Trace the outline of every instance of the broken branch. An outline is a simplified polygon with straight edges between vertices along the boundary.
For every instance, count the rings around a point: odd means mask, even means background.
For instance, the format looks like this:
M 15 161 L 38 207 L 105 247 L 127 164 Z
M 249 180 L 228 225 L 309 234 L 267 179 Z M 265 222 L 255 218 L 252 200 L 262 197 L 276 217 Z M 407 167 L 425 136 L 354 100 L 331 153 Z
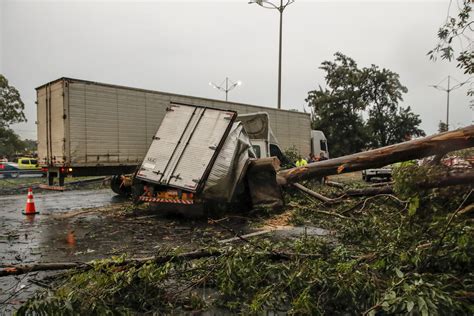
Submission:
M 294 183 L 292 186 L 305 193 L 325 203 L 329 204 L 333 204 L 339 202 L 340 198 L 332 199 L 327 197 L 307 188 L 304 186 L 298 183 Z

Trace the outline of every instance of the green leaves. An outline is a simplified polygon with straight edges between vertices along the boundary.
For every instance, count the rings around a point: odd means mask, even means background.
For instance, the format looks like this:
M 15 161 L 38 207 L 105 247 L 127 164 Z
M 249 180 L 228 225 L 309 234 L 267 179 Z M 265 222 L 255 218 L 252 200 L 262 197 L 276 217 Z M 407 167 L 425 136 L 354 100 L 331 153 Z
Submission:
M 472 30 L 474 23 L 471 18 L 472 8 L 472 1 L 468 0 L 463 0 L 461 5 L 458 2 L 458 6 L 451 6 L 454 10 L 458 10 L 455 16 L 450 16 L 451 12 L 448 11 L 448 18 L 445 23 L 445 24 L 440 27 L 437 33 L 437 36 L 439 40 L 436 46 L 431 50 L 427 54 L 431 60 L 435 60 L 439 55 L 443 59 L 450 61 L 455 58 L 457 62 L 457 67 L 464 71 L 465 74 L 470 75 L 474 74 L 474 53 L 472 50 L 473 41 L 469 34 Z M 468 91 L 468 95 L 472 95 L 474 91 L 471 87 Z M 460 43 L 458 47 L 456 47 L 456 43 Z M 457 56 L 456 55 L 456 50 L 458 51 Z
M 402 279 L 404 276 L 403 272 L 400 272 L 402 271 L 398 268 L 394 268 L 395 271 L 397 276 Z
M 418 195 L 417 195 L 415 196 L 414 196 L 409 199 L 408 214 L 411 216 L 415 215 L 418 208 L 419 208 L 420 204 L 420 199 Z
M 360 151 L 369 147 L 379 147 L 404 141 L 408 137 L 424 136 L 424 132 L 418 127 L 421 122 L 418 115 L 412 113 L 410 107 L 404 108 L 399 107 L 403 94 L 407 92 L 407 88 L 400 83 L 398 74 L 386 69 L 381 69 L 374 64 L 369 67 L 359 68 L 354 60 L 341 53 L 335 53 L 335 61 L 324 61 L 320 68 L 326 72 L 325 76 L 327 87 L 323 89 L 320 85 L 318 89 L 309 92 L 306 101 L 312 110 L 313 128 L 323 130 L 327 136 L 331 149 L 331 155 L 335 157 Z M 369 119 L 364 121 L 360 112 L 369 109 Z
M 26 118 L 23 111 L 24 109 L 24 104 L 21 99 L 18 91 L 14 87 L 9 85 L 7 80 L 4 76 L 0 74 L 0 156 L 9 156 L 19 152 L 24 152 L 26 145 L 12 129 L 8 128 L 11 124 L 25 122 Z
M 10 125 L 14 123 L 25 122 L 26 120 L 25 116 L 23 112 L 24 108 L 24 104 L 20 97 L 18 90 L 13 87 L 9 85 L 8 80 L 4 76 L 0 74 L 0 128 L 6 128 Z

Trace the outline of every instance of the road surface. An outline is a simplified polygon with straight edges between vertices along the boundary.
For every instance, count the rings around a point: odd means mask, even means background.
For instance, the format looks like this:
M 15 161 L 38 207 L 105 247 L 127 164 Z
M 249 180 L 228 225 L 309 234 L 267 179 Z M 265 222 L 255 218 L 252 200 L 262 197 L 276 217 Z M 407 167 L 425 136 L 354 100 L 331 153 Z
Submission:
M 15 264 L 26 264 L 36 262 L 83 262 L 117 255 L 126 254 L 130 257 L 143 257 L 155 254 L 159 251 L 179 247 L 184 251 L 198 249 L 223 239 L 235 237 L 233 233 L 222 227 L 208 224 L 206 218 L 194 219 L 164 216 L 156 209 L 133 210 L 132 204 L 127 200 L 115 195 L 108 189 L 99 190 L 80 190 L 60 192 L 44 192 L 34 195 L 35 205 L 40 214 L 30 217 L 21 214 L 26 202 L 26 194 L 5 196 L 0 196 L 0 267 Z M 9 315 L 39 288 L 30 282 L 58 272 L 39 272 L 16 277 L 0 277 L 0 315 Z M 328 233 L 315 229 L 296 227 L 291 229 L 285 228 L 280 232 L 283 236 L 307 234 L 324 235 Z M 237 216 L 235 221 L 227 223 L 235 232 L 244 233 L 253 231 L 242 217 Z M 83 213 L 86 208 L 99 208 L 100 212 Z M 103 212 L 114 208 L 114 212 Z
M 70 216 L 82 209 L 100 207 L 106 208 L 131 209 L 131 202 L 115 195 L 109 188 L 100 190 L 80 190 L 60 192 L 45 192 L 34 195 L 35 205 L 40 214 L 30 217 L 22 215 L 26 200 L 26 194 L 6 196 L 0 196 L 0 266 L 15 264 L 38 262 L 57 262 L 86 261 L 118 255 L 125 253 L 131 256 L 140 257 L 152 255 L 161 249 L 166 249 L 178 246 L 184 249 L 194 249 L 206 245 L 214 238 L 222 239 L 232 237 L 229 233 L 215 228 L 209 233 L 207 221 L 203 219 L 197 221 L 159 216 L 154 211 L 146 210 L 133 216 L 105 214 L 99 212 Z M 54 272 L 29 273 L 18 278 L 12 277 L 0 277 L 0 315 L 8 315 L 38 288 L 32 285 L 30 280 L 39 279 Z

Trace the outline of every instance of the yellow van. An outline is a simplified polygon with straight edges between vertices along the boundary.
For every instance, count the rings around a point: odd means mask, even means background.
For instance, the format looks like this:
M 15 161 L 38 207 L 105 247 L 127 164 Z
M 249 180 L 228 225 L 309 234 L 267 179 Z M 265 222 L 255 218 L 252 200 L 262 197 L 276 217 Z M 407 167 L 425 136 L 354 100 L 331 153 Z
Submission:
M 37 170 L 41 169 L 38 164 L 38 162 L 36 158 L 22 157 L 15 159 L 16 164 L 17 162 L 18 169 L 27 170 Z

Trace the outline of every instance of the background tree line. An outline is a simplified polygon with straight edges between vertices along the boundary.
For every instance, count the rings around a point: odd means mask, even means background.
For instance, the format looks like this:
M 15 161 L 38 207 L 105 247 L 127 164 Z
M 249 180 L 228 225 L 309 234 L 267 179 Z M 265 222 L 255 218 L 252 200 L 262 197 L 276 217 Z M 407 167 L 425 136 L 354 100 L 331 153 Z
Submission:
M 24 104 L 20 97 L 18 90 L 14 87 L 9 85 L 8 81 L 4 76 L 0 74 L 0 157 L 12 157 L 16 154 L 32 153 L 32 152 L 36 151 L 36 141 L 32 140 L 21 140 L 19 136 L 10 127 L 10 125 L 15 123 L 26 122 L 26 118 L 24 114 Z
M 328 139 L 331 155 L 335 157 L 357 152 L 370 148 L 376 148 L 404 141 L 412 137 L 425 136 L 424 131 L 419 128 L 421 121 L 418 115 L 412 112 L 410 106 L 404 108 L 398 104 L 403 100 L 402 95 L 407 92 L 407 88 L 400 83 L 398 74 L 387 69 L 381 69 L 374 64 L 369 67 L 359 68 L 356 62 L 351 58 L 341 53 L 335 53 L 335 61 L 324 61 L 319 68 L 325 71 L 326 87 L 310 91 L 306 100 L 312 111 L 312 128 L 323 131 Z M 368 119 L 364 119 L 364 112 Z

